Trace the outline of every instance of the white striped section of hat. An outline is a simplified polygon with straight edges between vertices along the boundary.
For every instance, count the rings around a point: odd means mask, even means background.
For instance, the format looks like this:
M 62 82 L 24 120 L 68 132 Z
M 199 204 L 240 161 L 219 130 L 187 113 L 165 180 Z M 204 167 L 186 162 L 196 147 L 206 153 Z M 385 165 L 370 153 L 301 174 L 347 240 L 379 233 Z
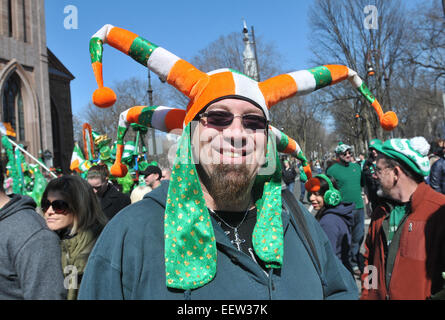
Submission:
M 355 89 L 356 88 L 360 87 L 363 83 L 363 80 L 358 76 L 357 72 L 353 70 L 348 68 L 348 79 Z
M 161 47 L 157 47 L 152 53 L 147 61 L 147 67 L 155 73 L 160 77 L 162 81 L 166 81 L 167 78 L 170 71 L 175 64 L 180 58 L 165 49 Z
M 114 26 L 110 24 L 106 24 L 91 37 L 94 38 L 99 38 L 104 42 L 102 43 L 107 43 L 106 40 L 108 36 L 109 33 Z
M 268 109 L 266 105 L 265 99 L 256 81 L 242 74 L 238 73 L 232 71 L 232 74 L 235 85 L 235 94 L 240 96 L 245 97 L 257 103 L 262 109 L 268 121 L 270 118 Z
M 135 149 L 135 146 L 133 141 L 129 141 L 125 144 L 122 158 L 124 159 L 129 157 L 132 156 Z
M 218 69 L 211 71 L 206 74 L 211 75 L 219 73 L 227 72 L 231 72 L 233 71 L 228 68 L 222 68 Z
M 165 122 L 165 118 L 166 116 L 173 108 L 163 106 L 159 106 L 154 111 L 151 120 L 151 126 L 154 128 L 163 132 L 167 132 L 167 128 Z
M 126 110 L 120 114 L 119 119 L 118 126 L 121 127 L 126 127 L 128 126 L 127 115 L 130 109 L 128 109 Z
M 271 129 L 271 132 L 274 134 L 277 139 L 277 145 L 280 141 L 282 132 L 275 127 L 271 125 L 269 125 L 269 129 Z
M 310 93 L 314 91 L 316 87 L 316 81 L 313 75 L 313 74 L 306 70 L 299 70 L 301 71 L 296 71 L 288 74 L 295 80 L 297 87 L 297 91 L 296 95 L 304 95 Z

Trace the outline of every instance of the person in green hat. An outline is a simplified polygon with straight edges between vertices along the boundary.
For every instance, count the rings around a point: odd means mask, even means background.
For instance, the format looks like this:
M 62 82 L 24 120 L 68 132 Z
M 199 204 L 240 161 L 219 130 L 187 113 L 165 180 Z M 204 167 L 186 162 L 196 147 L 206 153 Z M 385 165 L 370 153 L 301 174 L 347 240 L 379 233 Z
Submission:
M 445 266 L 445 195 L 435 191 L 425 183 L 424 178 L 429 174 L 430 168 L 428 156 L 429 144 L 423 137 L 416 137 L 411 139 L 390 139 L 381 144 L 376 146 L 378 153 L 374 175 L 378 179 L 380 186 L 377 193 L 388 200 L 374 210 L 365 244 L 365 267 L 366 273 L 362 276 L 363 284 L 362 299 L 398 299 L 407 300 L 436 298 L 444 295 L 445 282 L 442 276 Z
M 339 161 L 330 166 L 326 171 L 326 174 L 334 178 L 337 182 L 341 195 L 345 202 L 351 202 L 355 204 L 353 212 L 354 221 L 352 226 L 351 257 L 352 261 L 351 262 L 354 272 L 358 276 L 362 271 L 363 267 L 362 256 L 360 252 L 360 248 L 364 238 L 365 229 L 364 222 L 364 205 L 362 195 L 362 188 L 364 185 L 364 179 L 360 165 L 352 162 L 352 147 L 342 142 L 340 142 L 335 149 L 335 153 L 338 157 Z

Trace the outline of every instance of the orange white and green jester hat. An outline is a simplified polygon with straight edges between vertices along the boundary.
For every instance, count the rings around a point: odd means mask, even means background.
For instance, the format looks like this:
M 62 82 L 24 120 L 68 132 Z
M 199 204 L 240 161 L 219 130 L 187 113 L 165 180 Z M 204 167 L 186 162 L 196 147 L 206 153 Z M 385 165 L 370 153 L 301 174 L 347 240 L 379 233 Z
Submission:
M 266 118 L 270 121 L 269 108 L 281 101 L 295 95 L 303 95 L 319 89 L 348 79 L 371 104 L 376 111 L 384 130 L 391 130 L 396 127 L 398 119 L 393 111 L 383 113 L 380 105 L 357 74 L 346 66 L 336 65 L 328 65 L 276 76 L 261 82 L 256 81 L 237 71 L 230 69 L 221 69 L 207 73 L 201 71 L 189 63 L 166 50 L 129 31 L 110 25 L 105 25 L 90 39 L 90 51 L 93 70 L 99 88 L 93 93 L 93 101 L 96 106 L 104 108 L 112 106 L 117 99 L 113 91 L 103 85 L 102 67 L 103 45 L 106 43 L 128 55 L 146 67 L 180 91 L 190 99 L 183 121 L 183 132 L 179 140 L 177 152 L 173 165 L 167 198 L 164 221 L 166 281 L 168 287 L 187 290 L 201 287 L 212 280 L 217 273 L 217 251 L 215 238 L 209 212 L 206 206 L 192 153 L 190 133 L 191 121 L 210 104 L 226 98 L 234 98 L 246 100 L 262 110 Z M 283 228 L 281 218 L 281 170 L 278 158 L 276 139 L 272 138 L 270 130 L 266 154 L 266 165 L 275 168 L 273 173 L 261 176 L 261 169 L 253 190 L 257 211 L 257 220 L 252 237 L 253 246 L 257 255 L 270 268 L 280 268 L 283 261 Z M 122 154 L 123 146 L 117 149 L 116 158 Z M 113 175 L 119 174 L 119 167 L 115 165 Z

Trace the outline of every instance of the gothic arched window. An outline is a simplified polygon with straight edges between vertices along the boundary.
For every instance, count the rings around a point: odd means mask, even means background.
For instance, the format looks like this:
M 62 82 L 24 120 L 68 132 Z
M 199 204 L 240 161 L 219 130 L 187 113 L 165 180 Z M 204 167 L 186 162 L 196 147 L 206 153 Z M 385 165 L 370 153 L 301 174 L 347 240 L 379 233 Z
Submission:
M 21 81 L 19 77 L 15 72 L 9 78 L 6 83 L 4 87 L 2 96 L 3 100 L 2 121 L 10 123 L 14 129 L 16 133 L 16 140 L 18 141 L 25 140 L 24 112 L 23 101 L 21 91 Z

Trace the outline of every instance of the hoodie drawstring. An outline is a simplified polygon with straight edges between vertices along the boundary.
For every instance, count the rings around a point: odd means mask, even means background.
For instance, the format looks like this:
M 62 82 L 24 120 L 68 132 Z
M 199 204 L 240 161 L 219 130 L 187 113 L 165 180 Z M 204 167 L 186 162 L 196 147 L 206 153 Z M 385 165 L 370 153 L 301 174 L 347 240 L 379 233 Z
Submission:
M 275 289 L 274 284 L 272 278 L 273 273 L 273 269 L 271 269 L 273 268 L 269 269 L 268 280 L 269 298 L 271 301 L 273 297 L 272 298 L 272 293 Z

